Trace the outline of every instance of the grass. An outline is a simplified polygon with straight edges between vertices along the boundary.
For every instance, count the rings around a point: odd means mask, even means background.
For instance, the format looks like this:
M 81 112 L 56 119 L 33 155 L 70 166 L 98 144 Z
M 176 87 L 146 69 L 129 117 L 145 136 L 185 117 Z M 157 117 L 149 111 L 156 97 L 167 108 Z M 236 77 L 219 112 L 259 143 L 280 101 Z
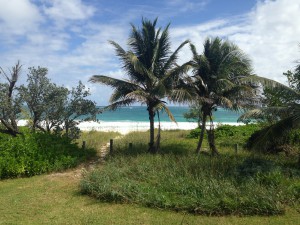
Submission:
M 196 215 L 184 212 L 176 212 L 167 209 L 151 208 L 145 207 L 135 203 L 130 204 L 108 203 L 103 202 L 85 195 L 81 195 L 79 185 L 81 177 L 79 169 L 64 172 L 45 175 L 41 175 L 28 178 L 10 179 L 0 181 L 0 224 L 190 224 L 219 224 L 223 225 L 236 224 L 300 224 L 299 219 L 298 205 L 290 206 L 285 206 L 285 214 L 277 216 L 243 216 L 243 217 L 231 215 L 223 216 L 210 216 Z M 162 146 L 161 151 L 163 154 L 159 156 L 153 156 L 154 158 L 165 157 L 190 157 L 186 153 L 187 149 L 182 149 L 182 146 L 189 146 L 188 148 L 193 150 L 195 146 L 195 140 L 191 139 L 185 139 L 186 132 L 182 131 L 166 132 L 162 134 Z M 140 146 L 148 147 L 143 144 L 148 138 L 148 133 L 136 133 L 124 137 L 115 141 L 117 149 L 114 157 L 118 158 L 123 155 L 123 161 L 133 162 L 146 155 L 138 150 Z M 112 138 L 112 134 L 91 132 L 93 134 L 85 133 L 79 143 L 80 145 L 82 140 L 87 140 L 87 147 L 97 146 L 96 142 L 90 142 L 88 138 L 93 137 L 91 140 L 95 139 L 101 143 L 107 143 L 110 138 Z M 287 168 L 284 173 L 294 174 L 293 170 L 289 170 L 293 165 L 293 160 L 284 160 L 284 164 L 278 157 L 269 156 L 264 159 L 271 160 L 277 165 Z M 181 144 L 184 139 L 184 144 L 176 150 L 176 155 L 167 151 L 172 144 L 175 137 Z M 225 151 L 229 154 L 229 159 L 233 154 L 234 150 L 226 147 Z M 246 152 L 239 152 L 240 157 L 246 157 L 250 154 Z M 133 149 L 134 155 L 128 148 L 128 143 L 133 143 Z M 104 169 L 108 163 L 100 165 L 100 169 Z M 217 164 L 212 164 L 224 168 L 225 164 Z M 295 190 L 297 190 L 297 184 L 295 183 Z M 139 138 L 140 142 L 134 142 Z M 252 174 L 250 169 L 247 173 Z M 115 137 L 119 135 L 115 133 Z
M 109 142 L 109 140 L 121 135 L 120 133 L 116 132 L 104 132 L 91 131 L 87 132 L 82 132 L 79 139 L 75 141 L 81 146 L 83 141 L 87 142 L 86 143 L 86 147 L 89 148 L 97 150 L 100 150 L 101 147 L 108 142 Z
M 243 217 L 233 216 L 222 216 L 214 217 L 200 216 L 157 209 L 151 209 L 132 204 L 125 204 L 103 203 L 87 196 L 80 195 L 78 188 L 79 178 L 74 176 L 72 172 L 61 174 L 42 175 L 29 178 L 23 178 L 0 181 L 0 215 L 0 224 L 78 224 L 181 224 L 203 224 L 207 225 L 214 224 L 226 225 L 233 224 L 258 224 L 262 225 L 269 224 L 277 225 L 286 224 L 299 224 L 299 214 L 294 208 L 288 208 L 286 215 L 268 217 L 260 216 Z
M 286 208 L 298 203 L 300 191 L 300 170 L 295 166 L 296 162 L 293 158 L 289 159 L 277 156 L 252 156 L 247 152 L 241 152 L 236 156 L 233 149 L 222 147 L 222 154 L 218 157 L 212 157 L 204 155 L 196 156 L 193 152 L 195 148 L 196 139 L 186 139 L 186 132 L 181 131 L 173 132 L 169 131 L 163 133 L 162 143 L 159 155 L 146 154 L 147 150 L 145 143 L 147 133 L 132 133 L 116 141 L 115 153 L 106 163 L 104 168 L 87 173 L 81 184 L 81 192 L 106 202 L 129 203 L 135 203 L 152 208 L 169 209 L 176 211 L 183 211 L 197 214 L 216 215 L 225 215 L 229 214 L 242 215 L 268 215 L 283 214 Z M 129 148 L 127 143 L 133 143 L 133 147 Z

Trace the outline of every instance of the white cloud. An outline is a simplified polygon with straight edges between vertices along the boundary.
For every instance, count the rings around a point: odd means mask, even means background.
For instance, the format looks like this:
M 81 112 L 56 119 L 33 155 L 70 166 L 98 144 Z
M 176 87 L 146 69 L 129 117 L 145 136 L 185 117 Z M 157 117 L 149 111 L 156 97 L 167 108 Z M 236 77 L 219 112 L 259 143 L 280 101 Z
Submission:
M 0 26 L 2 38 L 5 35 L 22 35 L 30 31 L 38 29 L 39 24 L 43 19 L 41 15 L 37 6 L 30 2 L 30 0 L 0 0 Z
M 201 53 L 203 40 L 207 37 L 214 36 L 219 36 L 230 40 L 235 43 L 250 56 L 253 61 L 254 69 L 257 74 L 266 77 L 282 82 L 286 80 L 282 73 L 294 67 L 295 60 L 300 58 L 298 45 L 300 41 L 300 19 L 299 15 L 300 9 L 300 0 L 278 0 L 276 1 L 268 1 L 260 2 L 249 14 L 230 18 L 226 18 L 222 20 L 210 21 L 206 23 L 197 25 L 173 28 L 171 30 L 174 46 L 176 46 L 186 38 L 190 39 L 198 48 Z M 181 62 L 188 60 L 191 55 L 188 48 L 181 53 Z
M 300 0 L 278 0 L 276 1 L 266 1 L 262 3 L 258 3 L 257 7 L 249 14 L 249 23 L 244 32 L 237 33 L 229 37 L 234 41 L 252 57 L 256 71 L 260 75 L 268 77 L 284 83 L 285 77 L 281 74 L 289 69 L 291 69 L 295 66 L 294 61 L 300 57 L 298 48 L 300 33 L 300 19 L 299 15 L 300 9 Z
M 95 11 L 95 8 L 91 6 L 86 5 L 80 0 L 63 0 L 65 1 L 59 0 L 52 0 L 48 2 L 52 5 L 49 7 L 45 7 L 44 12 L 45 10 L 45 14 L 55 20 L 83 20 L 87 19 L 93 15 Z
M 167 5 L 174 7 L 177 7 L 178 11 L 185 12 L 193 10 L 202 10 L 207 5 L 209 1 L 207 0 L 196 1 L 184 0 L 168 0 L 167 3 Z

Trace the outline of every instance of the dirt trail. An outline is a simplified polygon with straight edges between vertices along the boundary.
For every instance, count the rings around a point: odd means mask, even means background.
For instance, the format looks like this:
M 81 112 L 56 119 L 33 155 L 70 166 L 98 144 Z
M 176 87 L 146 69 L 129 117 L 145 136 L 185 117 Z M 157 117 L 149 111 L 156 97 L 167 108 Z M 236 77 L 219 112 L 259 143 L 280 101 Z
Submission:
M 104 161 L 106 156 L 109 152 L 109 143 L 104 144 L 106 145 L 101 146 L 101 147 L 97 152 L 96 157 L 89 161 L 87 161 L 81 164 L 75 168 L 70 169 L 62 172 L 52 173 L 47 176 L 54 178 L 57 177 L 63 177 L 67 179 L 74 179 L 78 180 L 81 178 L 82 174 L 84 171 L 88 171 L 96 167 L 96 166 L 100 166 Z
M 85 171 L 88 171 L 98 166 L 98 167 L 102 165 L 105 161 L 106 156 L 109 154 L 110 143 L 109 142 L 101 146 L 101 148 L 97 150 L 96 157 L 89 161 L 85 162 L 81 164 L 75 168 L 70 169 L 62 172 L 52 173 L 48 175 L 49 177 L 53 178 L 58 177 L 62 177 L 68 179 L 74 179 L 78 180 L 82 177 L 82 173 Z M 121 139 L 122 137 L 123 136 L 118 136 L 113 140 L 117 139 Z

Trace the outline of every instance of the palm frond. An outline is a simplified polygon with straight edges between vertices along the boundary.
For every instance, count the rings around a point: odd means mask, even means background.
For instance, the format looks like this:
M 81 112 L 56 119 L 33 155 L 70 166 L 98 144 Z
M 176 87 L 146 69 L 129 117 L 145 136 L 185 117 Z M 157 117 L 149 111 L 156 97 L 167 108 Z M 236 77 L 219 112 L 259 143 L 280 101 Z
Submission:
M 155 108 L 155 110 L 160 111 L 162 110 L 166 112 L 171 121 L 177 123 L 173 115 L 169 109 L 164 102 L 161 102 L 157 104 Z
M 250 82 L 255 83 L 259 83 L 266 87 L 271 88 L 280 88 L 290 92 L 290 93 L 295 94 L 299 96 L 299 92 L 283 84 L 273 80 L 263 77 L 255 75 L 251 75 L 246 77 L 241 77 L 239 80 L 239 82 L 244 83 L 248 83 Z
M 147 102 L 148 97 L 149 99 L 149 94 L 143 90 L 136 90 L 131 92 L 127 94 L 126 94 L 125 98 L 134 99 L 138 102 L 144 103 Z
M 229 109 L 233 108 L 233 103 L 230 99 L 223 96 L 217 96 L 219 97 L 215 98 L 218 105 L 225 108 Z
M 194 97 L 195 96 L 191 94 L 191 92 L 184 88 L 175 88 L 177 89 L 173 89 L 169 95 L 168 100 L 172 102 L 188 103 L 192 101 L 193 101 Z
M 231 90 L 235 87 L 237 86 L 234 83 L 227 79 L 218 79 L 215 83 L 217 92 L 225 92 Z
M 89 80 L 90 82 L 95 83 L 99 83 L 104 84 L 110 86 L 114 88 L 126 87 L 127 89 L 131 89 L 133 90 L 137 88 L 141 88 L 139 86 L 129 81 L 123 80 L 118 79 L 102 75 L 93 75 Z
M 270 116 L 273 115 L 273 117 L 280 118 L 286 118 L 291 116 L 292 109 L 289 107 L 268 107 L 264 108 L 259 108 L 250 110 L 240 116 L 238 120 L 241 121 L 249 119 L 262 119 Z
M 163 68 L 163 71 L 167 71 L 172 68 L 172 67 L 176 61 L 177 60 L 179 51 L 187 44 L 189 43 L 189 40 L 187 40 L 185 41 L 179 45 L 179 46 L 171 55 L 165 64 Z
M 118 101 L 111 104 L 105 107 L 104 106 L 104 110 L 115 110 L 120 107 L 124 106 L 128 106 L 136 102 L 136 100 L 134 99 L 123 99 L 125 100 Z
M 110 40 L 109 43 L 115 47 L 115 49 L 117 56 L 121 57 L 122 59 L 125 58 L 126 58 L 126 52 L 120 45 L 115 42 Z
M 193 55 L 193 58 L 199 57 L 197 56 L 199 55 L 196 48 L 194 44 L 190 43 L 190 48 Z

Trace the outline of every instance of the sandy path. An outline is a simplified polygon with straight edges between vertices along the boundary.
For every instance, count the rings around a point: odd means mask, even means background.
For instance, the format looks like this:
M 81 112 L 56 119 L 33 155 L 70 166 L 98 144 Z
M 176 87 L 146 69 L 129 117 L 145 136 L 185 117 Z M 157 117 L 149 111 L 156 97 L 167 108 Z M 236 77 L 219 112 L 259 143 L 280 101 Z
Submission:
M 69 169 L 65 171 L 61 172 L 52 173 L 48 175 L 51 178 L 59 177 L 63 177 L 67 179 L 72 179 L 79 180 L 84 172 L 87 171 L 91 170 L 104 164 L 106 156 L 109 154 L 110 147 L 110 143 L 109 142 L 105 144 L 101 146 L 101 147 L 98 151 L 97 149 L 96 157 L 89 161 L 85 162 L 81 164 L 75 168 Z M 113 140 L 118 139 L 120 139 L 124 136 L 118 136 Z

